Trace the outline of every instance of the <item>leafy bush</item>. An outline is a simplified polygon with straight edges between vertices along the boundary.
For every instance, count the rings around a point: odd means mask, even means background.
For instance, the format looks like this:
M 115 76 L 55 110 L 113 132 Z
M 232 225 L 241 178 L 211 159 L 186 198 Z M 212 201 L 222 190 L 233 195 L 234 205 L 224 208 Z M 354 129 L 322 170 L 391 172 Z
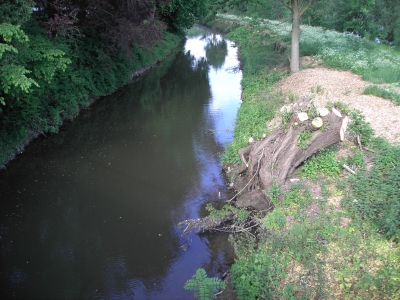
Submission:
M 349 190 L 342 202 L 343 206 L 350 212 L 353 217 L 358 217 L 365 221 L 369 222 L 389 239 L 400 241 L 400 146 L 392 146 L 383 140 L 379 140 L 379 142 L 374 142 L 380 153 L 374 160 L 375 164 L 369 173 L 358 172 L 351 180 L 349 184 Z
M 274 287 L 278 286 L 281 278 L 285 277 L 284 262 L 278 259 L 280 258 L 278 253 L 274 252 L 269 253 L 262 251 L 257 252 L 253 252 L 244 259 L 236 260 L 231 269 L 232 277 L 232 282 L 236 288 L 237 294 L 239 299 L 247 300 L 248 299 L 274 299 Z
M 267 215 L 264 219 L 264 226 L 269 229 L 279 230 L 283 229 L 286 224 L 286 222 L 285 215 L 280 211 L 276 209 L 275 210 Z
M 374 131 L 371 126 L 365 119 L 361 112 L 357 110 L 353 110 L 350 114 L 351 121 L 349 125 L 349 128 L 352 133 L 361 136 L 361 142 L 364 144 L 368 144 L 371 140 L 374 134 Z
M 191 290 L 195 291 L 195 297 L 200 300 L 207 300 L 216 299 L 215 293 L 220 289 L 224 289 L 227 285 L 219 279 L 215 277 L 211 278 L 207 277 L 206 271 L 202 268 L 199 268 L 190 280 L 185 283 L 184 288 L 186 290 Z

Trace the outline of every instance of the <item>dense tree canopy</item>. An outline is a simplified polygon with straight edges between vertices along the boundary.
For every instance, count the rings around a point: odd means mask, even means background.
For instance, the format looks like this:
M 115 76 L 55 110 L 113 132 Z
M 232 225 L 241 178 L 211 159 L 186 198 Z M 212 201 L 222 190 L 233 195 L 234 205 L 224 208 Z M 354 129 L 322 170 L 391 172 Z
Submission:
M 30 137 L 39 133 L 56 132 L 64 119 L 74 117 L 81 106 L 87 106 L 90 97 L 96 97 L 108 94 L 131 80 L 134 72 L 151 64 L 165 55 L 178 41 L 183 35 L 183 29 L 192 27 L 194 22 L 207 13 L 204 1 L 184 0 L 19 0 L 9 1 L 1 0 L 0 5 L 0 157 L 1 163 L 14 153 L 17 146 L 24 143 Z
M 130 80 L 133 72 L 150 64 L 155 56 L 161 57 L 165 48 L 154 50 L 160 42 L 171 45 L 176 43 L 177 33 L 182 36 L 182 30 L 191 27 L 195 21 L 211 18 L 218 12 L 226 12 L 254 17 L 294 21 L 293 37 L 299 37 L 301 30 L 297 27 L 304 23 L 356 34 L 398 47 L 400 43 L 400 3 L 392 0 L 210 0 L 199 1 L 195 0 L 17 0 L 9 1 L 1 0 L 0 5 L 0 152 L 5 158 L 7 152 L 13 152 L 12 146 L 25 141 L 28 136 L 39 132 L 56 131 L 63 119 L 73 117 L 82 105 L 87 105 L 89 97 L 96 97 L 110 93 Z M 294 53 L 291 60 L 292 71 L 296 71 L 298 54 Z M 296 38 L 291 44 L 296 48 Z

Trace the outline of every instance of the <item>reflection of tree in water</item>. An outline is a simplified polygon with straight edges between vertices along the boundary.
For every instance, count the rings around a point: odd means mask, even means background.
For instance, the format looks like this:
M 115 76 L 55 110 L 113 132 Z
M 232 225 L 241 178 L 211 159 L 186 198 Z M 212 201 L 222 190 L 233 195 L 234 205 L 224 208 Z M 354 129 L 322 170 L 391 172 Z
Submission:
M 205 48 L 206 53 L 206 57 L 209 65 L 211 65 L 215 68 L 218 69 L 222 67 L 225 61 L 225 57 L 228 55 L 227 43 L 224 39 L 220 40 L 218 35 L 213 34 L 209 39 L 208 37 L 208 42 Z
M 6 236 L 2 234 L 2 243 L 14 239 L 12 251 L 3 254 L 2 263 L 8 262 L 5 271 L 12 270 L 14 265 L 20 265 L 21 274 L 27 274 L 25 285 L 41 286 L 38 291 L 46 291 L 44 298 L 54 299 L 54 295 L 61 294 L 68 298 L 79 298 L 87 294 L 91 298 L 112 298 L 112 293 L 117 291 L 133 299 L 129 278 L 139 278 L 142 290 L 155 290 L 154 282 L 161 286 L 171 264 L 176 258 L 179 240 L 172 228 L 171 218 L 164 216 L 166 211 L 173 210 L 181 205 L 180 198 L 194 182 L 199 182 L 199 174 L 189 170 L 201 168 L 192 145 L 196 132 L 201 138 L 209 121 L 206 115 L 201 113 L 205 104 L 211 96 L 208 74 L 209 68 L 205 59 L 197 60 L 188 53 L 181 51 L 173 59 L 164 61 L 159 67 L 152 70 L 139 81 L 98 102 L 65 129 L 37 145 L 37 153 L 28 152 L 23 156 L 26 163 L 7 182 L 16 192 L 23 181 L 23 194 L 5 195 L 6 187 L 2 188 L 3 205 L 17 197 L 33 200 L 24 204 L 24 208 L 32 214 L 32 218 L 25 218 L 23 235 L 33 238 L 14 238 L 21 235 L 18 227 Z M 10 284 L 0 280 L 2 291 L 9 295 L 15 292 Z M 137 186 L 147 186 L 147 197 L 139 195 Z M 152 158 L 152 164 L 137 155 L 141 150 Z M 1 205 L 0 222 L 5 218 L 4 210 Z M 31 176 L 35 176 L 36 182 L 29 184 Z M 77 181 L 80 186 L 70 185 L 70 181 Z M 51 264 L 45 262 L 48 257 L 52 257 Z M 41 236 L 46 237 L 42 242 L 36 239 Z M 150 198 L 154 205 L 146 205 Z M 142 150 L 140 141 L 147 146 Z M 147 168 L 157 172 L 147 173 Z M 27 258 L 26 249 L 31 249 Z M 29 164 L 29 159 L 37 161 Z M 168 179 L 164 175 L 168 169 Z M 101 158 L 107 156 L 108 162 Z M 84 281 L 91 283 L 80 285 Z M 174 185 L 174 192 L 169 191 Z M 54 204 L 55 199 L 61 203 Z M 51 178 L 44 174 L 51 174 Z
M 160 129 L 167 134 L 171 132 L 168 127 L 174 127 L 176 122 L 182 122 L 182 105 L 187 104 L 191 107 L 195 106 L 199 109 L 191 109 L 186 111 L 185 119 L 191 120 L 190 124 L 197 124 L 203 116 L 197 112 L 202 109 L 203 103 L 202 99 L 208 100 L 211 95 L 208 74 L 209 67 L 204 59 L 196 60 L 191 54 L 179 51 L 173 60 L 167 60 L 144 76 L 142 79 L 118 92 L 95 103 L 93 108 L 83 112 L 79 118 L 68 125 L 68 130 L 62 130 L 50 139 L 46 139 L 42 141 L 43 148 L 50 147 L 59 149 L 51 152 L 57 155 L 62 152 L 64 156 L 75 156 L 77 152 L 83 152 L 87 155 L 105 144 L 113 145 L 116 140 L 121 140 L 121 131 L 128 130 L 135 122 L 145 121 Z M 172 121 L 167 123 L 159 121 L 161 116 Z M 191 99 L 190 104 L 186 101 L 182 103 L 182 94 L 186 99 Z M 72 140 L 79 141 L 79 143 L 67 143 Z M 191 139 L 191 133 L 187 138 Z
M 219 233 L 213 233 L 211 234 L 203 234 L 200 236 L 205 242 L 209 251 L 209 261 L 204 265 L 204 269 L 209 273 L 207 274 L 217 275 L 222 276 L 221 275 L 228 270 L 228 266 L 232 265 L 234 261 L 234 248 L 228 240 L 229 234 Z

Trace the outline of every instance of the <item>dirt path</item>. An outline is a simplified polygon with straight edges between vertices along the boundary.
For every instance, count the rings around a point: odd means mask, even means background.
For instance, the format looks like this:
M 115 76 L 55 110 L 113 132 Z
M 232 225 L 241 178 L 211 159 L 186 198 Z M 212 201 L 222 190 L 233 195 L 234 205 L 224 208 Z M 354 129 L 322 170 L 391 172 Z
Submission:
M 277 85 L 287 96 L 292 95 L 298 97 L 306 95 L 315 94 L 314 100 L 318 106 L 324 106 L 325 103 L 339 101 L 348 105 L 352 108 L 362 111 L 366 119 L 371 125 L 377 136 L 381 136 L 391 142 L 400 142 L 400 107 L 389 100 L 370 95 L 362 95 L 364 88 L 372 84 L 362 80 L 360 76 L 347 71 L 341 71 L 333 70 L 322 67 L 304 69 L 280 81 Z

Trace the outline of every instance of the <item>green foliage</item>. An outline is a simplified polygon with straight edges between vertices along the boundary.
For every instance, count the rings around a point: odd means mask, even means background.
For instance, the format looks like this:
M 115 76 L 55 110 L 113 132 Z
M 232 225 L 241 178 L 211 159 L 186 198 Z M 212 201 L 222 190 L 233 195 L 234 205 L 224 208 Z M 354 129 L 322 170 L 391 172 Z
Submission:
M 15 25 L 21 25 L 28 21 L 30 17 L 32 12 L 32 8 L 36 4 L 30 0 L 14 0 L 12 1 L 2 1 L 0 8 L 0 23 L 7 23 Z
M 361 151 L 357 150 L 355 154 L 345 158 L 343 162 L 343 163 L 352 167 L 353 166 L 356 168 L 364 168 L 365 166 L 365 162 L 363 153 Z
M 280 206 L 284 208 L 289 208 L 294 209 L 303 208 L 310 204 L 312 201 L 312 196 L 310 191 L 305 185 L 301 184 L 292 184 L 289 189 L 284 195 L 282 203 L 280 203 Z
M 257 247 L 251 239 L 236 239 L 234 246 L 238 257 L 231 269 L 233 284 L 240 299 L 329 299 L 333 296 L 339 299 L 348 297 L 353 298 L 390 298 L 395 299 L 400 296 L 398 286 L 400 271 L 400 249 L 396 245 L 384 240 L 377 233 L 361 231 L 352 223 L 347 227 L 341 226 L 342 218 L 341 214 L 333 211 L 326 211 L 324 205 L 320 204 L 319 213 L 311 218 L 300 209 L 296 215 L 292 224 L 287 224 L 284 230 L 274 222 L 263 222 L 274 225 L 279 229 L 268 233 L 261 236 Z M 277 219 L 283 220 L 281 213 L 276 213 Z
M 336 30 L 340 32 L 344 31 L 357 33 L 363 36 L 370 38 L 379 37 L 383 43 L 393 42 L 398 45 L 400 25 L 398 21 L 400 14 L 400 8 L 396 1 L 388 0 L 354 0 L 350 1 L 342 0 L 322 0 L 316 1 L 309 11 L 306 12 L 303 19 L 310 25 L 323 27 Z M 325 13 L 329 10 L 329 14 Z
M 385 89 L 377 86 L 372 85 L 367 87 L 364 90 L 364 94 L 367 95 L 373 95 L 387 99 L 391 100 L 398 105 L 400 105 L 400 94 L 394 91 Z
M 206 1 L 186 0 L 172 0 L 166 4 L 162 4 L 157 8 L 159 12 L 169 24 L 172 28 L 177 29 L 187 29 L 191 28 L 194 24 L 196 20 L 204 18 L 207 13 L 206 8 Z
M 313 134 L 312 132 L 308 130 L 305 130 L 301 132 L 300 131 L 297 144 L 299 148 L 303 149 L 301 150 L 306 150 L 308 147 L 310 143 L 313 136 Z
M 339 175 L 341 170 L 339 162 L 336 159 L 334 150 L 329 149 L 325 149 L 320 151 L 315 155 L 311 156 L 310 158 L 305 161 L 301 169 L 301 176 L 307 178 L 311 179 L 316 180 L 320 178 L 320 176 L 335 176 Z
M 365 118 L 360 111 L 356 110 L 355 110 L 350 113 L 350 115 L 351 121 L 349 125 L 349 128 L 352 133 L 356 135 L 360 135 L 361 137 L 361 142 L 364 144 L 368 144 L 371 140 L 374 134 L 374 131 L 371 126 L 365 119 Z
M 278 202 L 280 194 L 280 187 L 278 183 L 277 182 L 273 182 L 270 189 L 268 193 L 268 197 L 269 196 L 271 201 L 274 205 Z
M 286 224 L 286 221 L 284 213 L 276 209 L 275 210 L 267 215 L 264 219 L 264 226 L 269 229 L 280 230 L 284 228 Z
M 206 206 L 206 209 L 209 213 L 210 211 L 209 218 L 215 220 L 220 220 L 226 217 L 231 215 L 235 215 L 236 217 L 235 222 L 239 224 L 244 222 L 249 218 L 250 214 L 247 210 L 237 208 L 231 205 L 227 205 L 223 206 L 223 208 L 219 210 L 214 208 L 209 202 Z
M 353 217 L 359 217 L 363 220 L 371 223 L 375 229 L 383 233 L 387 238 L 399 241 L 400 239 L 400 147 L 391 145 L 383 140 L 379 140 L 372 143 L 380 153 L 374 160 L 374 165 L 369 173 L 358 172 L 350 181 L 349 186 L 349 190 L 342 202 L 342 203 L 349 211 Z
M 274 294 L 274 287 L 278 285 L 280 280 L 285 274 L 284 265 L 285 261 L 278 261 L 278 257 L 277 253 L 267 253 L 263 251 L 253 252 L 244 259 L 236 260 L 234 265 L 231 267 L 232 281 L 236 289 L 237 293 L 239 299 L 272 299 Z
M 226 287 L 225 283 L 220 280 L 221 279 L 215 277 L 211 278 L 207 277 L 206 271 L 202 268 L 199 268 L 190 280 L 185 283 L 184 288 L 186 290 L 191 290 L 195 291 L 195 297 L 200 300 L 207 300 L 216 299 L 215 293 L 220 289 L 224 289 Z
M 25 43 L 29 41 L 28 36 L 21 30 L 19 25 L 14 25 L 3 23 L 0 26 L 0 79 L 1 83 L 0 90 L 0 103 L 5 105 L 4 94 L 12 93 L 13 88 L 28 93 L 32 85 L 38 86 L 37 82 L 31 78 L 28 78 L 26 75 L 32 72 L 26 69 L 24 65 L 18 65 L 19 61 L 16 59 L 19 52 L 15 45 L 17 43 Z

